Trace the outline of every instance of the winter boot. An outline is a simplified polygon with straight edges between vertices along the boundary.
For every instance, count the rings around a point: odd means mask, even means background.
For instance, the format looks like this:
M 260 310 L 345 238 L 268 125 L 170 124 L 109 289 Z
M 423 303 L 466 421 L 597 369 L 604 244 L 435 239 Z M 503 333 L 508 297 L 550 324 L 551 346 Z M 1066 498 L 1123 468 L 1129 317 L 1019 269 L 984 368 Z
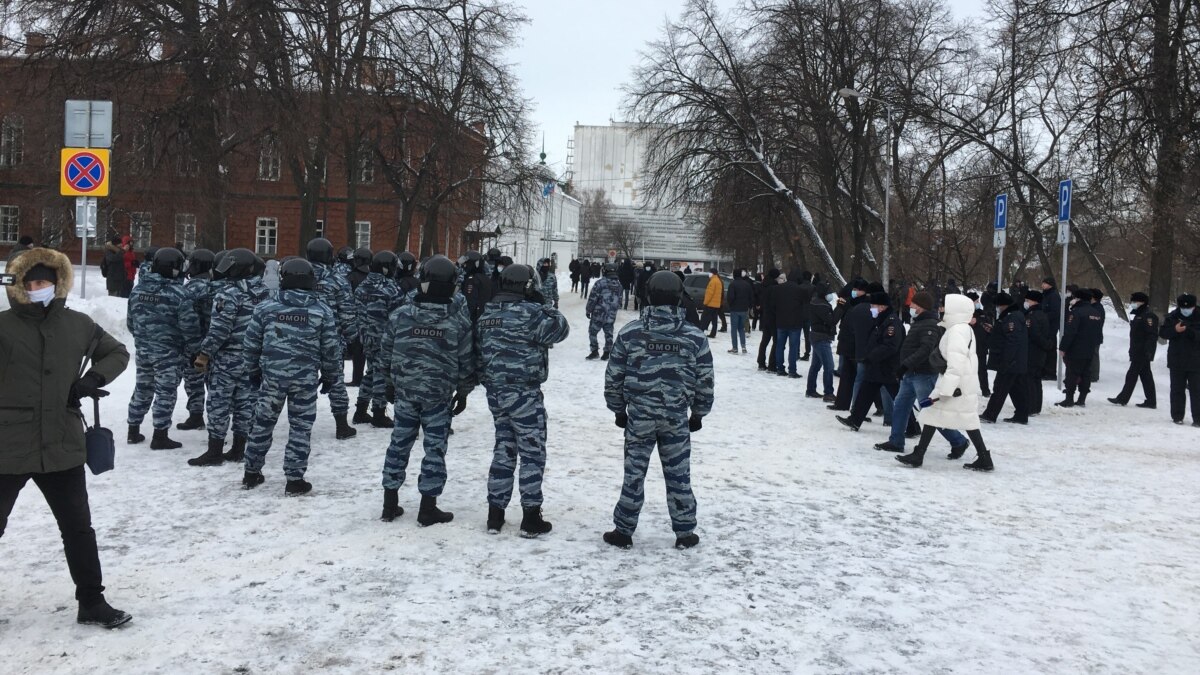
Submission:
M 489 512 L 487 522 L 487 530 L 489 534 L 499 534 L 505 522 L 505 510 L 495 506 L 489 506 Z
M 856 432 L 859 431 L 859 425 L 854 424 L 851 417 L 836 416 L 835 418 L 838 422 L 842 424 L 851 430 Z
M 265 482 L 265 478 L 262 473 L 253 472 L 245 470 L 242 482 L 243 489 L 248 490 L 252 489 Z
M 912 453 L 904 455 L 897 456 L 896 460 L 901 463 L 912 468 L 918 468 L 922 466 L 923 462 L 923 458 L 927 449 L 926 445 L 919 444 L 914 449 Z
M 150 449 L 155 450 L 167 450 L 178 449 L 182 447 L 182 443 L 174 441 L 168 437 L 168 429 L 155 429 L 151 440 Z
M 587 361 L 588 360 L 595 360 L 599 358 L 599 351 L 594 349 L 585 357 Z
M 246 436 L 234 435 L 231 450 L 223 455 L 224 459 L 231 462 L 239 462 L 243 461 L 247 440 Z
M 963 465 L 963 468 L 983 472 L 989 472 L 993 470 L 993 465 L 989 451 L 983 450 L 978 452 L 976 461 Z
M 205 423 L 203 415 L 198 413 L 193 413 L 183 422 L 176 426 L 177 430 L 205 430 Z
M 129 622 L 133 618 L 129 613 L 111 607 L 102 597 L 98 603 L 87 606 L 80 604 L 77 615 L 77 623 L 85 625 L 96 625 L 110 629 L 115 628 Z
M 1086 399 L 1089 392 L 1081 391 L 1078 395 L 1075 404 L 1078 407 L 1085 407 Z
M 522 537 L 529 538 L 535 538 L 543 534 L 549 533 L 552 529 L 552 524 L 543 519 L 540 507 L 523 507 L 523 518 L 520 527 Z
M 140 427 L 137 425 L 129 425 L 128 429 L 127 444 L 138 444 L 145 441 L 145 436 L 140 433 Z
M 1068 391 L 1064 400 L 1054 404 L 1059 407 L 1070 408 L 1076 405 L 1074 397 L 1074 392 Z
M 433 496 L 422 495 L 420 506 L 417 518 L 418 524 L 423 527 L 441 523 L 447 523 L 453 520 L 453 513 L 444 511 L 437 508 L 437 498 Z
M 372 411 L 371 426 L 377 428 L 387 428 L 389 429 L 393 427 L 393 420 L 386 415 L 386 407 L 376 408 Z
M 700 539 L 694 532 L 686 535 L 678 536 L 675 543 L 675 548 L 680 550 L 693 548 L 699 544 Z
M 950 453 L 946 458 L 950 460 L 956 460 L 961 458 L 969 447 L 969 443 L 965 443 L 959 446 L 952 447 Z
M 1111 404 L 1123 406 L 1127 405 L 1127 401 L 1122 401 L 1120 397 L 1113 397 L 1107 399 Z
M 398 505 L 398 489 L 385 489 L 384 494 L 384 503 L 381 517 L 379 518 L 384 522 L 392 522 L 394 519 L 403 515 L 403 508 Z
M 369 402 L 360 400 L 357 403 L 352 420 L 353 424 L 368 424 L 372 422 L 372 417 L 368 412 Z
M 285 487 L 285 496 L 299 496 L 309 493 L 312 489 L 312 485 L 303 479 L 298 479 L 294 480 L 288 480 Z
M 632 537 L 614 530 L 603 534 L 603 540 L 607 543 L 615 547 L 623 549 L 628 549 L 632 548 Z
M 609 350 L 605 350 L 602 354 L 600 358 L 601 358 L 601 360 L 605 361 L 609 360 L 610 354 Z
M 346 414 L 342 414 L 334 415 L 336 426 L 336 436 L 337 440 L 344 440 L 355 437 L 357 433 L 356 429 L 348 424 Z
M 222 453 L 223 443 L 223 439 L 215 439 L 210 437 L 208 441 L 208 447 L 205 453 L 197 457 L 188 460 L 189 466 L 219 466 L 225 461 L 225 457 Z

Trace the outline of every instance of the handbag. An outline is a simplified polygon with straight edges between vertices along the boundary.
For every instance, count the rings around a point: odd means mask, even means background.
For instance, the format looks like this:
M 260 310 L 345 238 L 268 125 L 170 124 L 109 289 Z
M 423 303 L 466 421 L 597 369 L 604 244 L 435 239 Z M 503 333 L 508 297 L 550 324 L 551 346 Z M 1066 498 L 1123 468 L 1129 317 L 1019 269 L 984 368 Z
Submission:
M 100 426 L 99 415 L 99 398 L 93 398 L 94 409 L 93 424 L 85 430 L 86 463 L 93 475 L 99 475 L 113 469 L 115 465 L 115 443 L 112 431 Z M 84 360 L 80 370 L 79 378 L 85 373 L 90 365 L 94 352 L 98 345 L 102 330 L 96 326 Z

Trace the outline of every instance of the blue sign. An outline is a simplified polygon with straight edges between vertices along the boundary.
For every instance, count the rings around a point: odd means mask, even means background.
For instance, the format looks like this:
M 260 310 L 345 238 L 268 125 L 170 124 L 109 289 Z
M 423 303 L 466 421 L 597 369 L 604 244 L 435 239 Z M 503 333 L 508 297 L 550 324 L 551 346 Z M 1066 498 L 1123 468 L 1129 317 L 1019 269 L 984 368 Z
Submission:
M 1071 207 L 1072 201 L 1073 183 L 1070 178 L 1059 183 L 1059 213 L 1058 218 L 1059 222 L 1065 222 L 1071 220 Z
M 1007 194 L 996 195 L 995 208 L 995 213 L 994 230 L 1001 231 L 1007 229 Z

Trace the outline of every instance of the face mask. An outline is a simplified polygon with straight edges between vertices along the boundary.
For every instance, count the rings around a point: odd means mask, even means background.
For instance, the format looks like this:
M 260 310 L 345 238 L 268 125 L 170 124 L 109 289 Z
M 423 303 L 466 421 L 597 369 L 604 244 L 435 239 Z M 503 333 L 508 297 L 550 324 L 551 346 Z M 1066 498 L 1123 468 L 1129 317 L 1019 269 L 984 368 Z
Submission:
M 837 297 L 835 293 L 829 293 L 824 296 L 826 297 L 825 298 L 826 302 L 831 303 L 835 301 L 836 297 Z
M 1186 308 L 1180 310 L 1182 316 L 1187 317 L 1191 317 L 1195 308 Z
M 981 310 L 984 308 L 983 307 L 982 303 L 977 302 L 976 304 L 975 302 L 975 307 L 977 310 Z
M 1141 307 L 1142 307 L 1143 303 L 1137 302 L 1135 302 L 1130 304 L 1130 310 L 1131 312 L 1136 311 Z
M 40 304 L 47 306 L 54 300 L 56 289 L 53 285 L 39 290 L 28 291 L 29 298 L 33 304 Z
M 880 310 L 876 308 L 871 308 L 870 311 L 873 318 L 877 318 L 880 314 Z
M 496 269 L 497 269 L 498 272 L 502 272 L 505 268 L 505 266 L 501 265 L 497 265 Z
M 862 292 L 858 290 L 852 290 L 851 293 L 852 298 L 856 298 L 861 296 Z
M 1025 310 L 1029 310 L 1031 308 L 1032 304 L 1033 303 L 1027 302 L 1024 303 L 1024 308 Z

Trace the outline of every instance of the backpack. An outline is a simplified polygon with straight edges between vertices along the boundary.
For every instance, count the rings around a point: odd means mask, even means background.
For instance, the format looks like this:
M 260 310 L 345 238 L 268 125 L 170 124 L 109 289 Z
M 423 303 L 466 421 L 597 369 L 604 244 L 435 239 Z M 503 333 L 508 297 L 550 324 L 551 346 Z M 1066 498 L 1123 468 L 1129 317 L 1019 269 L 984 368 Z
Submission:
M 930 354 L 928 361 L 931 369 L 934 373 L 940 375 L 946 372 L 948 364 L 945 358 L 939 348 L 935 348 Z M 938 345 L 945 333 L 945 328 L 937 325 L 938 339 Z

